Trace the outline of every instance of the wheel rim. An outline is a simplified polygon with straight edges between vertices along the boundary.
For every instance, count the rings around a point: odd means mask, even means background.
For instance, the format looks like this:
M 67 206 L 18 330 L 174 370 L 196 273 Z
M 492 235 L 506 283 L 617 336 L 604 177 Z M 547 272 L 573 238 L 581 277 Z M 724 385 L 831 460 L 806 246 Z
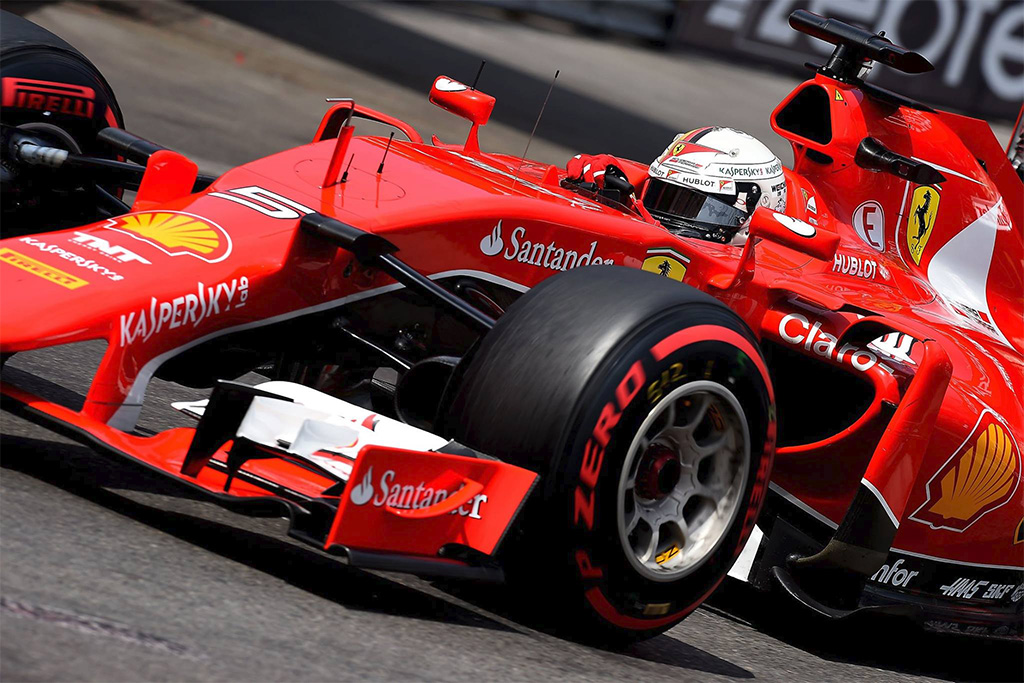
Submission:
M 44 122 L 31 122 L 17 126 L 21 130 L 32 131 L 46 133 L 58 139 L 70 153 L 81 154 L 82 150 L 75 140 L 68 132 L 56 125 Z
M 655 406 L 641 425 L 629 448 L 619 481 L 617 503 L 619 538 L 627 559 L 644 577 L 656 581 L 672 581 L 693 572 L 715 553 L 737 515 L 746 482 L 750 451 L 748 427 L 743 409 L 733 394 L 721 384 L 703 380 L 688 383 L 672 391 Z

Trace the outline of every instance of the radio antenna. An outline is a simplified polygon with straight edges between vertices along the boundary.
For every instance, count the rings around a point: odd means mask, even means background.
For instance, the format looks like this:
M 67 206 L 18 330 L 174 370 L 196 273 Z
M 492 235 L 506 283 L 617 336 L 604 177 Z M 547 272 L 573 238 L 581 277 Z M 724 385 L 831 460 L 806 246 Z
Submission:
M 472 85 L 470 89 L 475 90 L 482 72 L 486 64 L 486 60 L 482 60 Z
M 341 178 L 339 182 L 343 183 L 347 182 L 349 171 L 350 168 L 354 159 L 354 152 L 350 157 L 349 161 Z
M 382 174 L 384 167 L 384 163 L 386 159 L 395 134 L 394 132 L 391 132 L 387 145 L 377 170 L 377 175 Z
M 525 160 L 530 145 L 538 128 L 540 122 L 553 89 L 556 80 L 561 70 L 556 70 L 548 91 L 546 96 L 543 102 L 521 158 L 516 170 L 512 183 L 513 188 L 518 178 L 518 175 Z

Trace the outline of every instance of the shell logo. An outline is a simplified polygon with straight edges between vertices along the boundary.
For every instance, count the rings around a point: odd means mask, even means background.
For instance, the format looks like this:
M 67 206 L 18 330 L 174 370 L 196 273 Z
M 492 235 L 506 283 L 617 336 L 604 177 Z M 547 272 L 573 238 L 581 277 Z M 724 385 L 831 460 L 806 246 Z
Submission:
M 104 226 L 123 233 L 153 246 L 171 256 L 189 255 L 209 263 L 222 262 L 232 251 L 232 242 L 227 232 L 213 221 L 189 213 L 172 211 L 151 211 L 130 214 L 113 218 Z
M 927 499 L 909 518 L 934 528 L 962 532 L 986 514 L 1010 501 L 1017 489 L 1021 476 L 1021 460 L 1019 450 L 1012 436 L 992 411 L 985 409 L 970 436 L 930 479 L 926 486 Z

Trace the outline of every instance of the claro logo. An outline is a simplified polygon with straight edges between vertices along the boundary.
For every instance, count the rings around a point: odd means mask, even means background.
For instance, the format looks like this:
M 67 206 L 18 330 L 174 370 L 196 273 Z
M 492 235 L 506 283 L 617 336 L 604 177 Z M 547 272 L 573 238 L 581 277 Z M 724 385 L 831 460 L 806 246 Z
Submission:
M 801 314 L 788 314 L 781 319 L 778 328 L 779 336 L 791 345 L 799 346 L 820 356 L 843 364 L 849 356 L 849 361 L 855 369 L 863 372 L 868 370 L 878 363 L 878 357 L 872 352 L 846 343 L 836 350 L 838 341 L 836 337 L 821 330 L 822 323 L 818 321 L 812 323 Z
M 373 469 L 371 465 L 359 484 L 353 487 L 349 497 L 351 504 L 359 506 L 371 504 L 375 507 L 387 506 L 397 509 L 415 509 L 428 507 L 443 501 L 457 492 L 428 486 L 423 480 L 414 485 L 395 481 L 397 476 L 395 470 L 388 470 L 383 473 L 375 487 L 373 479 Z M 482 505 L 488 501 L 488 496 L 482 493 L 476 495 L 462 506 L 454 510 L 449 514 L 456 514 L 473 519 L 481 519 L 480 510 Z

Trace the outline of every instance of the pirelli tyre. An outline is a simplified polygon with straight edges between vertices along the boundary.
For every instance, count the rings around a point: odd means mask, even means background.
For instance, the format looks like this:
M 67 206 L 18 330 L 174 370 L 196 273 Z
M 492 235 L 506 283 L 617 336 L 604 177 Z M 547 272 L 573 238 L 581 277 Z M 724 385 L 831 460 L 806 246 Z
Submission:
M 123 127 L 123 117 L 112 89 L 96 67 L 76 49 L 60 38 L 22 17 L 3 11 L 0 15 L 0 123 L 4 128 L 13 127 L 39 138 L 42 144 L 63 148 L 75 153 L 108 157 L 110 153 L 97 142 L 97 133 L 105 127 Z M 81 183 L 68 185 L 64 175 L 59 176 L 48 169 L 21 169 L 11 162 L 5 142 L 0 159 L 0 179 L 3 191 L 3 236 L 82 223 L 99 217 L 92 184 L 82 189 Z M 107 187 L 116 195 L 118 189 Z
M 542 478 L 524 515 L 518 536 L 508 539 L 505 561 L 510 582 L 520 582 L 567 631 L 595 641 L 616 642 L 653 636 L 682 620 L 719 585 L 747 540 L 765 496 L 774 449 L 775 427 L 772 385 L 755 337 L 738 316 L 717 300 L 681 283 L 639 270 L 617 267 L 587 267 L 568 271 L 544 281 L 514 304 L 458 370 L 445 422 L 453 438 L 481 451 L 538 472 Z

